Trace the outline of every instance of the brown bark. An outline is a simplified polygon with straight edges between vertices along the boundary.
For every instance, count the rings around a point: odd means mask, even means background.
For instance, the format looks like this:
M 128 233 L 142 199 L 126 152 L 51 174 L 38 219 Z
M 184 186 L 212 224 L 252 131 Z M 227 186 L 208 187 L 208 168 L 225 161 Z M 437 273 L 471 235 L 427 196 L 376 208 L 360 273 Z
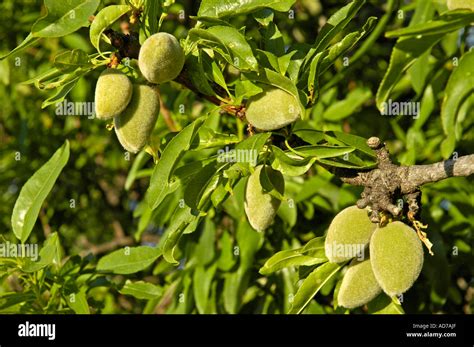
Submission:
M 399 166 L 392 163 L 388 152 L 384 144 L 377 137 L 372 137 L 367 141 L 370 147 L 374 149 L 377 155 L 377 168 L 369 171 L 356 172 L 345 170 L 341 170 L 333 172 L 344 182 L 353 185 L 365 186 L 360 199 L 356 204 L 361 208 L 368 206 L 372 209 L 371 219 L 375 222 L 380 222 L 380 212 L 388 212 L 395 217 L 400 215 L 406 207 L 409 218 L 413 219 L 419 210 L 420 186 L 439 181 L 450 177 L 461 176 L 468 176 L 474 173 L 474 155 L 469 155 L 432 164 L 426 165 Z M 406 203 L 401 206 L 397 206 L 395 201 L 402 197 Z

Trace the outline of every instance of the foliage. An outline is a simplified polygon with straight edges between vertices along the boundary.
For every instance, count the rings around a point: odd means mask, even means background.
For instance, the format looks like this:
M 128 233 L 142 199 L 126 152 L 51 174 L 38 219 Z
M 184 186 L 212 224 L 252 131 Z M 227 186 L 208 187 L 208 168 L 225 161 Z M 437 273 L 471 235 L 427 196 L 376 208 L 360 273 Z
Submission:
M 393 158 L 402 164 L 429 163 L 468 153 L 473 144 L 473 70 L 470 29 L 474 13 L 467 10 L 448 11 L 443 1 L 415 0 L 401 4 L 394 0 L 384 3 L 355 0 L 351 2 L 294 0 L 276 1 L 249 0 L 241 7 L 224 0 L 181 1 L 161 0 L 15 2 L 11 0 L 0 3 L 3 18 L 0 33 L 0 90 L 1 186 L 0 219 L 3 244 L 41 245 L 38 259 L 0 256 L 0 312 L 54 313 L 345 313 L 337 304 L 337 294 L 347 263 L 329 263 L 324 252 L 324 236 L 335 214 L 358 200 L 362 189 L 344 184 L 332 173 L 335 168 L 362 170 L 375 167 L 375 157 L 364 139 L 375 135 L 386 140 Z M 159 85 L 162 107 L 147 149 L 135 155 L 124 151 L 107 124 L 87 115 L 61 114 L 61 105 L 93 101 L 94 86 L 101 72 L 118 56 L 108 30 L 119 31 L 124 19 L 138 30 L 140 44 L 157 31 L 168 32 L 179 38 L 186 57 L 184 73 L 195 91 L 180 86 L 181 80 Z M 421 218 L 434 245 L 434 256 L 426 255 L 421 277 L 400 301 L 381 294 L 365 307 L 350 310 L 356 313 L 471 313 L 473 264 L 472 240 L 474 192 L 471 179 L 458 177 L 423 187 L 423 209 Z M 247 133 L 245 122 L 234 112 L 266 85 L 282 89 L 298 100 L 302 118 L 288 127 L 270 132 Z M 264 232 L 253 231 L 244 214 L 245 183 L 257 164 L 270 165 L 285 176 L 285 192 L 281 195 L 262 174 L 259 181 L 265 192 L 282 201 L 273 225 Z M 391 100 L 419 102 L 420 110 L 416 117 L 381 115 Z M 142 79 L 135 59 L 121 59 L 117 67 L 135 82 Z M 258 154 L 256 162 L 231 160 L 238 151 Z M 216 106 L 207 100 L 218 100 L 222 105 Z M 317 32 L 316 22 L 326 24 Z

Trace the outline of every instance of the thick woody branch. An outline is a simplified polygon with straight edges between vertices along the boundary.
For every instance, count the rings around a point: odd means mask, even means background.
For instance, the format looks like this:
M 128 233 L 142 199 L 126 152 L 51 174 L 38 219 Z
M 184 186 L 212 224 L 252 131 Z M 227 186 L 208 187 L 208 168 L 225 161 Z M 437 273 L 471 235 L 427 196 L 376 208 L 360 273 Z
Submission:
M 420 187 L 425 184 L 439 181 L 450 177 L 461 176 L 468 176 L 474 173 L 474 154 L 429 165 L 398 166 L 391 162 L 389 153 L 384 144 L 377 137 L 372 137 L 367 142 L 370 147 L 375 150 L 377 157 L 377 168 L 369 171 L 356 172 L 348 170 L 341 170 L 334 172 L 344 182 L 353 185 L 365 186 L 360 199 L 357 204 L 361 209 L 368 206 L 372 209 L 371 219 L 375 222 L 380 222 L 380 212 L 387 212 L 396 217 L 404 211 L 412 220 L 419 211 Z M 405 202 L 400 204 L 400 199 Z

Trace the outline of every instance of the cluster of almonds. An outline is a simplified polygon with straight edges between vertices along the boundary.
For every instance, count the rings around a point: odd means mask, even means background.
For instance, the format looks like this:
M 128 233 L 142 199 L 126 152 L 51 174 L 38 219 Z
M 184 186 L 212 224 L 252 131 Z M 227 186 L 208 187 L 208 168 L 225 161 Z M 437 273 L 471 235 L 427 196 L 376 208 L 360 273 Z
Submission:
M 356 257 L 353 252 L 337 252 L 338 249 L 351 250 L 356 244 L 366 253 L 352 260 L 343 278 L 338 295 L 338 305 L 348 308 L 354 308 L 366 304 L 383 291 L 391 297 L 404 293 L 411 287 L 418 277 L 422 269 L 424 256 L 422 244 L 415 230 L 400 221 L 391 222 L 381 228 L 369 220 L 367 209 L 360 209 L 356 206 L 351 206 L 338 213 L 329 226 L 325 242 L 325 251 L 330 262 L 340 263 Z
M 160 111 L 160 103 L 155 84 L 161 84 L 172 80 L 178 76 L 183 67 L 185 59 L 184 51 L 175 37 L 167 33 L 158 33 L 149 37 L 141 47 L 138 59 L 139 70 L 150 84 L 133 84 L 127 76 L 119 70 L 110 68 L 103 71 L 97 82 L 95 92 L 95 109 L 96 117 L 103 120 L 114 119 L 114 126 L 117 137 L 123 147 L 129 152 L 136 153 L 143 149 L 148 142 Z

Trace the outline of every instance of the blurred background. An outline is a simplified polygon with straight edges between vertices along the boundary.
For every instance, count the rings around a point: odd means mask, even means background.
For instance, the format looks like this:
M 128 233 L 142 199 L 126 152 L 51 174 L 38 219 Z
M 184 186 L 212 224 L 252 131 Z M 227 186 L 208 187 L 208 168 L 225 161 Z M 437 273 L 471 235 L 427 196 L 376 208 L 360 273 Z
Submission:
M 65 256 L 93 254 L 91 262 L 121 245 L 157 244 L 166 227 L 170 212 L 164 207 L 147 219 L 142 218 L 141 205 L 153 165 L 151 158 L 145 153 L 127 158 L 112 131 L 108 130 L 105 123 L 82 116 L 56 116 L 54 104 L 42 109 L 42 102 L 53 94 L 22 83 L 50 68 L 55 56 L 65 50 L 77 48 L 93 53 L 86 27 L 78 31 L 62 38 L 42 39 L 36 44 L 0 62 L 0 228 L 2 241 L 14 241 L 10 218 L 15 201 L 23 184 L 68 138 L 71 145 L 70 159 L 42 208 L 29 242 L 42 243 L 49 234 L 58 231 Z M 470 32 L 461 31 L 448 36 L 424 58 L 423 72 L 411 68 L 402 78 L 393 92 L 394 100 L 421 101 L 427 83 L 434 89 L 431 107 L 418 119 L 406 116 L 381 116 L 374 104 L 374 96 L 389 63 L 390 54 L 396 40 L 379 37 L 346 66 L 340 61 L 323 77 L 321 98 L 311 114 L 310 124 L 319 130 L 341 130 L 364 137 L 377 136 L 386 141 L 395 162 L 406 165 L 432 163 L 442 160 L 439 146 L 444 137 L 439 116 L 443 92 L 452 69 L 452 58 L 474 43 L 472 27 Z M 240 216 L 230 202 L 207 219 L 194 234 L 187 236 L 183 250 L 185 259 L 191 259 L 201 245 L 215 246 L 212 255 L 219 263 L 210 294 L 217 304 L 209 312 L 282 313 L 287 305 L 284 298 L 295 289 L 295 271 L 290 270 L 265 278 L 257 273 L 267 258 L 279 250 L 296 247 L 315 236 L 323 235 L 333 216 L 344 207 L 356 203 L 360 188 L 345 185 L 324 170 L 315 168 L 305 180 L 294 180 L 288 184 L 290 193 L 299 198 L 296 213 L 279 212 L 280 221 L 264 239 L 257 240 L 253 266 L 244 279 L 236 277 L 240 287 L 233 291 L 226 281 L 236 270 L 233 260 L 226 260 L 234 246 L 238 244 L 237 224 L 228 221 Z M 428 234 L 434 245 L 435 257 L 426 256 L 423 272 L 413 288 L 405 295 L 403 306 L 407 313 L 471 313 L 474 306 L 474 264 L 472 231 L 474 226 L 474 187 L 472 178 L 453 178 L 423 187 L 422 221 L 429 225 Z M 174 313 L 197 312 L 193 299 L 197 292 L 193 287 L 194 267 L 187 262 L 176 268 L 161 260 L 149 271 L 134 276 L 161 285 L 166 293 L 176 292 L 189 293 L 190 300 L 181 306 L 177 295 L 165 302 L 161 297 L 152 303 L 119 294 L 112 285 L 90 289 L 90 303 L 95 312 L 110 313 Z M 291 13 L 275 13 L 275 20 L 287 44 L 311 44 L 328 17 L 347 2 L 341 1 L 298 0 Z M 0 57 L 13 49 L 29 34 L 32 25 L 45 10 L 40 0 L 3 0 L 0 4 Z M 167 84 L 160 89 L 164 104 L 179 127 L 211 109 L 210 105 L 176 84 Z M 173 6 L 161 29 L 182 38 L 195 23 L 189 16 L 196 15 L 200 1 L 179 0 Z M 472 153 L 474 146 L 474 101 L 465 106 L 457 128 L 461 139 L 455 149 L 459 156 Z M 79 80 L 66 99 L 75 102 L 93 102 L 95 81 L 100 73 L 100 68 Z M 389 5 L 386 1 L 368 1 L 359 14 L 348 26 L 347 33 L 361 27 L 369 16 L 383 17 Z M 403 1 L 388 17 L 385 32 L 408 24 L 417 1 Z M 331 306 L 334 283 L 330 283 L 317 296 L 305 313 L 343 313 Z M 247 26 L 246 34 L 257 42 L 260 34 L 251 15 L 231 19 L 237 27 Z M 0 273 L 0 293 L 14 289 L 15 284 L 9 275 Z M 219 117 L 220 127 L 231 131 L 236 129 L 235 119 Z M 158 138 L 169 131 L 161 119 L 153 134 Z M 361 91 L 354 107 L 346 108 L 355 101 L 347 96 L 354 90 Z M 110 281 L 116 284 L 123 283 L 124 279 L 118 276 Z M 239 298 L 236 302 L 227 302 L 232 294 Z M 185 105 L 185 113 L 178 112 L 178 105 Z M 215 235 L 210 243 L 202 235 Z M 443 4 L 433 3 L 433 13 Z M 103 6 L 119 1 L 103 1 Z M 226 78 L 233 79 L 231 70 Z M 178 203 L 166 201 L 168 206 Z

